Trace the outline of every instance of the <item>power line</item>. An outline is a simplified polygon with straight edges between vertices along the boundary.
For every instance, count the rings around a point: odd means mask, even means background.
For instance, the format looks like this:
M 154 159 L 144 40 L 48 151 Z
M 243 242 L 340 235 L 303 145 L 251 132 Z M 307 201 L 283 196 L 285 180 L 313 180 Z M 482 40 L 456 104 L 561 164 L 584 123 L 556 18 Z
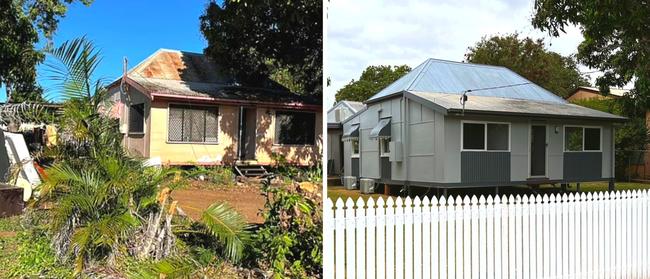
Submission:
M 462 92 L 462 94 L 460 98 L 460 103 L 462 106 L 462 115 L 464 115 L 465 105 L 466 102 L 468 98 L 467 97 L 467 93 L 478 91 L 507 88 L 512 87 L 531 84 L 531 82 L 524 82 L 526 83 L 522 83 L 506 85 L 490 87 L 471 89 L 469 89 Z
M 473 89 L 469 89 L 464 91 L 463 94 L 470 93 L 470 92 L 487 90 L 496 89 L 506 88 L 518 86 L 531 84 L 531 82 L 524 82 L 526 83 L 513 84 L 500 86 L 490 87 L 481 88 Z

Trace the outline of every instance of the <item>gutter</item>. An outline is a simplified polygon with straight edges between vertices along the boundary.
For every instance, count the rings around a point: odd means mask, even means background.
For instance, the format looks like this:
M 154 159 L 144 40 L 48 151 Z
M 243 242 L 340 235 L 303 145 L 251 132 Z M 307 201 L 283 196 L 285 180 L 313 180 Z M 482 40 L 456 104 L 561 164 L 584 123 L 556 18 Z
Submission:
M 279 103 L 259 101 L 248 101 L 232 99 L 227 99 L 207 97 L 179 95 L 175 94 L 162 93 L 159 91 L 150 93 L 152 101 L 156 99 L 165 100 L 190 100 L 210 103 L 241 106 L 254 106 L 272 108 L 278 108 L 302 110 L 321 112 L 322 110 L 322 105 L 317 105 L 298 103 Z
M 626 122 L 629 119 L 626 117 L 615 118 L 599 117 L 595 117 L 571 115 L 562 115 L 546 114 L 530 113 L 508 112 L 479 111 L 475 110 L 471 110 L 465 109 L 464 114 L 484 115 L 501 116 L 520 116 L 537 117 L 559 119 L 566 119 L 589 120 L 608 121 L 622 123 Z M 455 116 L 462 116 L 464 112 L 460 109 L 448 109 L 449 114 Z

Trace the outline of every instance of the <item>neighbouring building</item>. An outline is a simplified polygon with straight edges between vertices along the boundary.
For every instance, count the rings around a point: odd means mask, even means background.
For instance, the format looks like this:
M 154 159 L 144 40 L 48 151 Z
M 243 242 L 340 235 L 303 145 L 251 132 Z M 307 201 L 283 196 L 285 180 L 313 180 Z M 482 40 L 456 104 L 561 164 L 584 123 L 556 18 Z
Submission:
M 289 163 L 300 165 L 310 165 L 318 163 L 321 159 L 322 133 L 322 100 L 316 98 L 293 94 L 283 87 L 269 80 L 263 86 L 253 87 L 238 84 L 215 63 L 201 54 L 172 50 L 161 49 L 128 71 L 125 75 L 108 86 L 109 98 L 112 104 L 109 112 L 120 119 L 120 129 L 124 136 L 124 146 L 133 154 L 146 158 L 159 158 L 164 165 L 209 165 L 234 164 L 263 166 L 274 163 L 273 154 L 283 155 Z
M 616 98 L 621 97 L 630 92 L 628 91 L 630 90 L 614 88 L 610 88 L 610 93 L 606 96 L 600 93 L 599 88 L 592 87 L 580 86 L 566 99 L 571 102 L 580 100 L 593 99 L 599 99 Z
M 340 175 L 343 171 L 343 144 L 341 136 L 342 136 L 342 122 L 365 107 L 364 103 L 351 101 L 340 101 L 327 111 L 327 153 L 328 175 Z
M 364 102 L 366 107 L 343 122 L 344 160 L 344 184 L 359 178 L 362 186 L 369 181 L 382 184 L 441 188 L 548 184 L 593 181 L 609 181 L 613 187 L 614 169 L 614 126 L 627 118 L 572 104 L 504 67 L 482 65 L 429 59 Z

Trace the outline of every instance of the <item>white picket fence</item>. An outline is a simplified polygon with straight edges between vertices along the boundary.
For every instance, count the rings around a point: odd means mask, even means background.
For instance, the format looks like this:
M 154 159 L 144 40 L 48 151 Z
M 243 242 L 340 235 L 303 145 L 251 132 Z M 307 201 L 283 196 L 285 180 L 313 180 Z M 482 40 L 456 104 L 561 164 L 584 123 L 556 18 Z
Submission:
M 324 206 L 324 278 L 562 278 L 650 278 L 649 210 L 650 194 L 646 191 L 531 196 L 442 198 L 389 199 L 347 201 L 326 199 Z

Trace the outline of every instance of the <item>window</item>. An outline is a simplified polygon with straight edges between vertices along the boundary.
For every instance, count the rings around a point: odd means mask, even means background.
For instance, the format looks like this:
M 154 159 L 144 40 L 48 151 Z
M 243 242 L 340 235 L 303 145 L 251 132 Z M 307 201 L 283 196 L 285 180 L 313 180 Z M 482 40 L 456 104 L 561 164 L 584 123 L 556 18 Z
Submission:
M 144 114 L 144 103 L 140 103 L 142 104 L 135 104 L 130 106 L 129 113 L 129 133 L 144 133 L 144 123 L 145 119 Z
M 278 144 L 313 145 L 315 142 L 315 113 L 303 112 L 277 111 L 275 117 L 276 115 L 275 131 L 276 129 L 275 143 Z
M 351 140 L 352 152 L 352 157 L 358 157 L 359 155 L 359 149 L 360 151 L 359 144 L 359 140 L 357 139 L 353 139 Z
M 485 123 L 463 122 L 462 127 L 462 150 L 483 151 L 509 151 L 510 140 L 509 139 L 509 134 L 510 126 L 506 123 Z
M 583 137 L 583 128 L 579 127 L 565 127 L 565 151 L 582 151 Z
M 564 150 L 569 152 L 584 151 L 601 151 L 601 129 L 599 128 L 589 127 L 565 126 L 564 145 Z
M 169 110 L 168 137 L 168 141 L 174 142 L 217 143 L 218 127 L 218 109 L 215 107 L 209 107 L 185 105 L 170 105 Z
M 380 147 L 380 152 L 381 156 L 389 156 L 390 154 L 390 138 L 381 138 L 379 139 Z
M 467 123 L 463 123 L 463 149 L 472 150 L 485 150 L 485 124 Z

